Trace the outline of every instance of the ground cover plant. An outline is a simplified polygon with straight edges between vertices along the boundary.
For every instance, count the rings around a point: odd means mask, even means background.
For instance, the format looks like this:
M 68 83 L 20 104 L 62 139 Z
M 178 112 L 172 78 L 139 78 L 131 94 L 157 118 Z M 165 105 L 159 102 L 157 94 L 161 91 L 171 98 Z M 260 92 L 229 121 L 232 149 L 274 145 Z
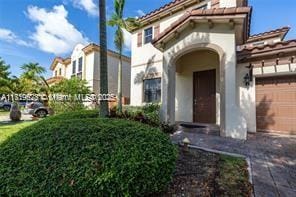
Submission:
M 125 106 L 123 107 L 123 111 L 122 113 L 118 113 L 118 111 L 116 107 L 112 108 L 110 111 L 110 117 L 116 118 L 120 118 L 124 119 L 137 121 L 146 124 L 151 125 L 149 126 L 160 128 L 163 132 L 171 134 L 175 131 L 175 126 L 165 122 L 162 122 L 160 116 L 160 105 L 158 104 L 146 104 L 148 105 L 140 106 Z
M 0 195 L 14 195 L 25 196 L 30 195 L 47 196 L 68 195 L 79 196 L 83 195 L 108 196 L 114 196 L 123 195 L 127 196 L 146 195 L 164 190 L 171 179 L 175 166 L 177 150 L 168 137 L 158 129 L 138 122 L 107 118 L 108 119 L 97 118 L 98 113 L 94 111 L 76 112 L 69 114 L 63 114 L 47 118 L 21 130 L 0 145 Z
M 190 149 L 187 151 L 180 147 L 178 159 L 176 163 L 176 167 L 173 178 L 168 187 L 164 192 L 151 195 L 154 196 L 161 196 L 165 197 L 178 196 L 197 196 L 210 197 L 215 196 L 224 197 L 248 197 L 252 196 L 252 186 L 249 181 L 246 161 L 242 158 L 227 156 L 195 149 Z

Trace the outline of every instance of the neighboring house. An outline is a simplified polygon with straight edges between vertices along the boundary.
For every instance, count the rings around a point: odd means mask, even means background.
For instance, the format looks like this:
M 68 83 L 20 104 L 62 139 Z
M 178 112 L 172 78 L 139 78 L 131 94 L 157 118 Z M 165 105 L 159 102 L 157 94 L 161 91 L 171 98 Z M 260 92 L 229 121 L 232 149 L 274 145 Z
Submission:
M 181 121 L 214 124 L 220 126 L 220 135 L 235 138 L 246 139 L 247 132 L 266 131 L 276 131 L 296 134 L 296 40 L 284 41 L 285 36 L 290 28 L 288 27 L 250 36 L 250 32 L 252 8 L 248 6 L 247 0 L 175 0 L 138 19 L 143 27 L 132 30 L 131 98 L 131 105 L 140 105 L 153 102 L 161 102 L 161 114 L 163 120 L 172 123 Z
M 74 76 L 87 81 L 88 85 L 93 93 L 98 94 L 100 85 L 100 47 L 95 44 L 90 44 L 86 46 L 79 44 L 74 48 L 71 57 L 65 59 L 58 57 L 55 58 L 50 68 L 53 73 L 52 77 L 46 81 L 50 84 L 53 84 L 59 82 L 64 78 L 69 79 Z M 117 94 L 118 84 L 118 69 L 119 57 L 118 53 L 108 50 L 107 54 L 108 56 L 108 90 L 109 94 Z M 122 85 L 122 89 L 123 97 L 125 97 L 125 105 L 128 101 L 130 96 L 130 76 L 131 70 L 129 57 L 123 56 Z

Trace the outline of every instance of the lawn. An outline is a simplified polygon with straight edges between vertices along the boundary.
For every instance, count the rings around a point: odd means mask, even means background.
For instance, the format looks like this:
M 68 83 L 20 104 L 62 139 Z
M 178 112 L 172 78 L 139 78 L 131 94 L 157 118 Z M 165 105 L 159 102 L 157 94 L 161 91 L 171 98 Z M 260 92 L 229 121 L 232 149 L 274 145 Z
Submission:
M 6 111 L 0 110 L 0 116 L 3 116 L 6 115 L 4 116 L 9 115 L 9 111 Z
M 21 130 L 21 129 L 33 124 L 34 123 L 36 123 L 33 121 L 19 121 L 21 122 L 11 123 L 0 123 L 0 144 L 10 137 L 11 136 Z M 0 113 L 2 113 L 1 111 Z

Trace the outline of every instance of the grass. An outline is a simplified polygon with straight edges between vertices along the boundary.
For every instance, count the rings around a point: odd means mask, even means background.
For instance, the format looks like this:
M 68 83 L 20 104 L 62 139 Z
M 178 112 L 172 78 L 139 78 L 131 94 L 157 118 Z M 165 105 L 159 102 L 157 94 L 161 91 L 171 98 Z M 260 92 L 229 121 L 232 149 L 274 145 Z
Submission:
M 33 124 L 34 123 L 36 123 L 33 121 L 20 121 L 22 122 L 8 123 L 0 123 L 0 144 L 2 143 L 14 134 L 20 131 L 21 129 Z
M 0 110 L 0 116 L 9 115 L 9 111 L 6 111 Z
M 218 172 L 216 179 L 216 182 L 218 193 L 220 193 L 220 196 L 249 196 L 252 190 L 252 186 L 249 182 L 249 176 L 247 168 L 248 168 L 247 163 L 243 158 L 239 158 L 230 156 L 223 155 L 219 155 Z

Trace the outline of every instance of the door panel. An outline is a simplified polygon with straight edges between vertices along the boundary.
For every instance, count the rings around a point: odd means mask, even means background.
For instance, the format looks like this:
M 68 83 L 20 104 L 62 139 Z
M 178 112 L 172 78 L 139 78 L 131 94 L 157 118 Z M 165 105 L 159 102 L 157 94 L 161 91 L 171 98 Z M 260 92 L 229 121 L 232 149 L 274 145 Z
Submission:
M 195 72 L 193 78 L 193 120 L 194 122 L 215 124 L 216 122 L 216 70 L 209 70 L 205 71 Z
M 279 132 L 292 134 L 296 134 L 296 76 L 275 76 L 277 77 L 256 78 L 256 113 L 257 129 L 258 131 Z

